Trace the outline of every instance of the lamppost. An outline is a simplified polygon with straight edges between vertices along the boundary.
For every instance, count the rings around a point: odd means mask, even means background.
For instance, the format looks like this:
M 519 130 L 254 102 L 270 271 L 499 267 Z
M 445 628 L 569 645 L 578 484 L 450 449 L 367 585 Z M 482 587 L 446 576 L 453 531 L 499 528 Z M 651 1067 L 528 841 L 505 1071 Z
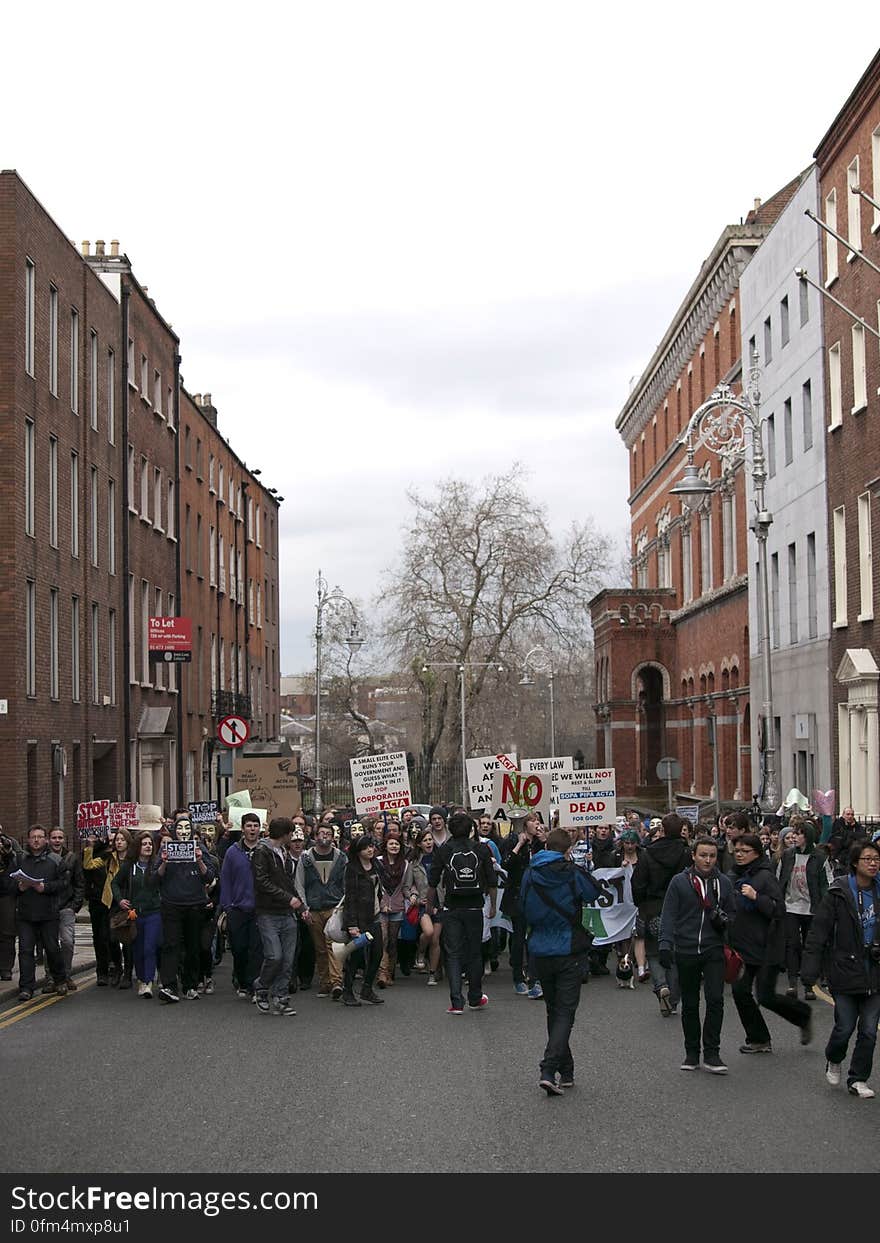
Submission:
M 529 676 L 531 670 L 546 674 L 548 679 L 550 718 L 550 737 L 551 757 L 555 757 L 556 749 L 555 718 L 554 689 L 554 677 L 551 654 L 542 646 L 538 645 L 529 650 L 523 659 L 523 675 L 519 682 L 520 686 L 534 686 L 534 678 Z M 535 657 L 547 667 L 541 668 L 535 661 Z
M 762 435 L 763 420 L 760 414 L 760 372 L 757 352 L 752 353 L 748 392 L 737 397 L 726 384 L 719 385 L 706 401 L 693 412 L 684 435 L 687 455 L 683 478 L 670 492 L 683 498 L 684 502 L 711 494 L 714 488 L 700 475 L 694 461 L 696 443 L 700 444 L 725 462 L 745 454 L 747 432 L 751 433 L 752 460 L 751 475 L 754 488 L 755 510 L 749 525 L 758 542 L 759 592 L 761 623 L 763 714 L 765 722 L 763 760 L 763 805 L 765 810 L 776 811 L 780 797 L 776 772 L 775 727 L 773 715 L 767 541 L 773 515 L 765 506 L 765 485 L 767 477 Z
M 316 621 L 315 638 L 316 642 L 315 713 L 315 782 L 313 808 L 315 815 L 319 817 L 323 810 L 321 762 L 321 717 L 323 613 L 325 608 L 345 605 L 351 610 L 352 618 L 350 631 L 345 641 L 351 651 L 355 652 L 363 645 L 364 639 L 359 632 L 357 611 L 351 600 L 346 597 L 337 585 L 331 590 L 320 569 L 317 582 Z
M 461 758 L 462 806 L 468 808 L 468 786 L 466 768 L 466 757 L 467 753 L 465 717 L 466 708 L 465 693 L 465 669 L 474 667 L 485 668 L 495 667 L 500 674 L 504 672 L 503 666 L 494 662 L 452 661 L 454 662 L 430 662 L 422 665 L 422 673 L 431 668 L 454 668 L 458 670 L 460 682 L 461 751 Z

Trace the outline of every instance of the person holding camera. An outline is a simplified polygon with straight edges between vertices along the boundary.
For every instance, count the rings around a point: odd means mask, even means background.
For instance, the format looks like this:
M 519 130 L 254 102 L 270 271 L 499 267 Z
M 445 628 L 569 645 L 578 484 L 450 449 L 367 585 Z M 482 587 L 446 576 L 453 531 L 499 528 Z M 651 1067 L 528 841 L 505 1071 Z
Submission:
M 731 881 L 717 869 L 718 847 L 710 837 L 699 837 L 693 846 L 693 866 L 673 877 L 666 892 L 660 919 L 659 942 L 659 961 L 665 969 L 677 966 L 681 998 L 681 1014 L 686 1054 L 680 1069 L 690 1072 L 699 1069 L 701 1038 L 699 1000 L 701 985 L 707 1008 L 702 1029 L 703 1067 L 712 1074 L 727 1074 L 727 1068 L 720 1056 L 720 1039 L 723 1020 L 724 948 L 726 934 L 737 913 Z
M 834 880 L 812 920 L 802 958 L 801 977 L 805 987 L 811 988 L 820 977 L 824 950 L 829 954 L 829 985 L 834 1001 L 834 1025 L 825 1050 L 826 1061 L 825 1078 L 832 1087 L 840 1084 L 842 1067 L 853 1032 L 858 1032 L 847 1076 L 848 1093 L 863 1099 L 873 1098 L 875 1094 L 867 1082 L 871 1074 L 880 1013 L 880 857 L 880 847 L 866 840 L 853 844 L 850 852 L 849 875 Z

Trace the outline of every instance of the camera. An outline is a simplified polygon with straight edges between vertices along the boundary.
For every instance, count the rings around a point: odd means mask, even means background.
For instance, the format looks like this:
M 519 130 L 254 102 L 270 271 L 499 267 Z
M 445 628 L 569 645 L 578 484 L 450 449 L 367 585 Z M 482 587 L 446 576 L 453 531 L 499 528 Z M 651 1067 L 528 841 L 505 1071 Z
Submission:
M 868 954 L 872 963 L 876 965 L 880 965 L 880 943 L 876 942 L 872 942 L 867 948 Z
M 710 923 L 716 932 L 723 933 L 726 929 L 729 921 L 727 913 L 720 907 L 716 907 L 710 915 Z

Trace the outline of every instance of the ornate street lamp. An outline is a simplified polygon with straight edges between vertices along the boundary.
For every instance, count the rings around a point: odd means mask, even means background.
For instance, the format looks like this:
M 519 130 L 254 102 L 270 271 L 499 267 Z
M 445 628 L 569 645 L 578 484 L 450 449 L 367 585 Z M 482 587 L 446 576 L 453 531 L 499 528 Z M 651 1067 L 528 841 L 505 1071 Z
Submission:
M 346 643 L 352 652 L 358 651 L 364 642 L 364 637 L 360 634 L 357 611 L 351 600 L 342 593 L 341 589 L 336 585 L 331 591 L 320 570 L 317 581 L 316 622 L 315 637 L 316 642 L 315 709 L 315 782 L 313 808 L 316 816 L 320 817 L 323 810 L 321 761 L 321 735 L 322 715 L 321 711 L 323 615 L 325 608 L 337 608 L 341 605 L 347 606 L 351 613 L 352 620 Z

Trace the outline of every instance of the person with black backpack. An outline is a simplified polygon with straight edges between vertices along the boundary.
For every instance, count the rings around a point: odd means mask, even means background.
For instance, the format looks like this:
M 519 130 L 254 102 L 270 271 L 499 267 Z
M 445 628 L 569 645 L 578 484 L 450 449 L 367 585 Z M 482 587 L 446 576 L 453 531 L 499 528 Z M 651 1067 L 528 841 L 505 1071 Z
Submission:
M 450 1005 L 446 1013 L 457 1015 L 463 1013 L 462 972 L 467 972 L 468 1009 L 479 1010 L 488 1006 L 488 997 L 482 991 L 483 960 L 482 955 L 483 912 L 485 894 L 490 896 L 490 920 L 496 913 L 497 881 L 490 849 L 478 840 L 470 839 L 475 826 L 471 816 L 464 812 L 452 814 L 448 822 L 449 840 L 433 850 L 427 897 L 427 910 L 436 920 L 437 888 L 442 882 L 445 891 L 443 909 L 439 916 L 442 923 L 441 944 L 445 958 L 450 992 Z
M 570 861 L 571 838 L 564 829 L 555 829 L 548 835 L 545 848 L 534 855 L 521 883 L 521 905 L 529 931 L 530 953 L 542 987 L 547 1016 L 548 1039 L 540 1065 L 539 1085 L 548 1096 L 562 1095 L 562 1090 L 574 1085 L 574 1064 L 569 1041 L 579 1001 L 583 974 L 582 959 L 589 949 L 590 937 L 582 925 L 583 903 L 592 903 L 602 895 L 601 883 Z

